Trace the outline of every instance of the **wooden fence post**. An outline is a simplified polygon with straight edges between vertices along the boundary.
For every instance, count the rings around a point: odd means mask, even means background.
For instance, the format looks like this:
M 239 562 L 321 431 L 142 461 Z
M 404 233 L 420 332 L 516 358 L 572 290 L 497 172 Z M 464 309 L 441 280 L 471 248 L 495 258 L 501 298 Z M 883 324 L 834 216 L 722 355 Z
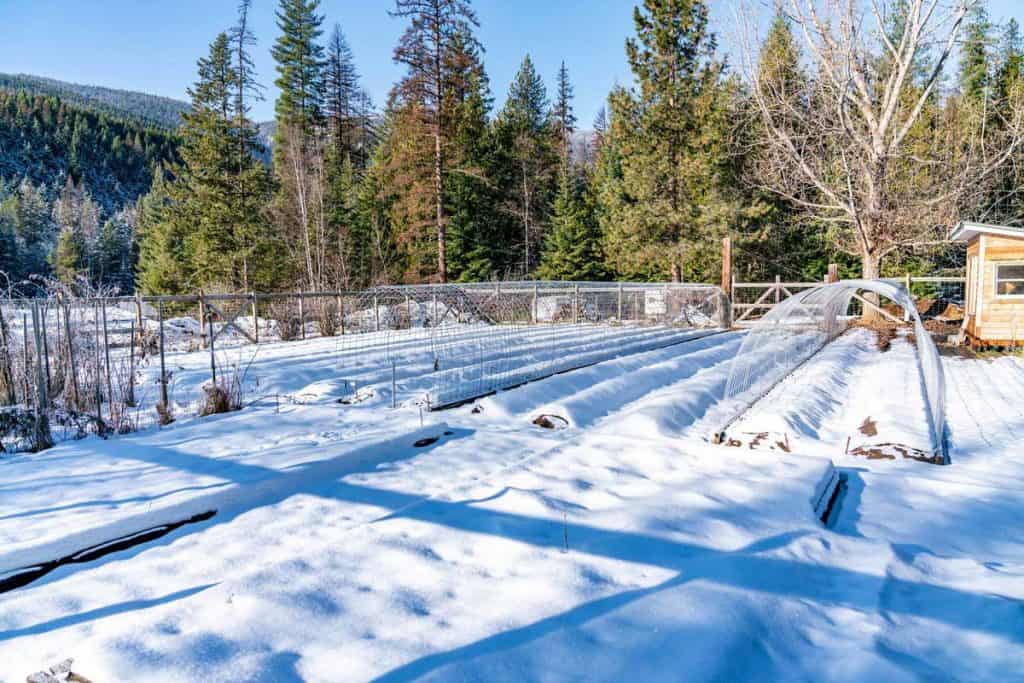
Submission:
M 108 411 L 112 420 L 113 420 L 112 410 L 114 405 L 114 401 L 111 378 L 110 357 L 109 339 L 108 332 L 106 309 L 106 300 L 104 297 L 101 301 L 103 336 L 105 363 L 105 368 L 107 392 L 108 403 L 111 405 Z
M 533 289 L 532 314 L 532 321 L 535 325 L 538 321 L 538 309 L 539 289 L 539 285 L 535 282 Z
M 617 319 L 620 324 L 622 323 L 623 315 L 623 285 L 620 281 L 617 286 Z
M 573 299 L 573 323 L 578 325 L 579 313 L 579 288 L 578 284 L 574 284 Z
M 774 302 L 777 306 L 781 301 L 781 295 L 782 291 L 781 282 L 781 277 L 777 274 L 775 278 L 774 293 Z
M 158 303 L 159 350 L 160 360 L 160 368 L 161 402 L 165 408 L 169 408 L 168 403 L 167 380 L 165 365 L 164 334 L 164 320 L 163 301 L 161 298 Z
M 81 401 L 80 392 L 77 375 L 77 368 L 74 356 L 74 348 L 70 326 L 71 306 L 69 302 L 64 313 L 64 317 L 65 337 L 67 346 L 68 358 L 68 365 L 67 372 L 70 372 L 72 381 L 72 387 L 74 394 L 73 402 L 77 410 Z
M 830 263 L 828 266 L 827 283 L 834 283 L 839 281 L 838 268 L 838 264 L 834 263 Z
M 298 292 L 299 307 L 300 335 L 302 340 L 306 340 L 305 321 L 304 298 L 302 291 Z
M 200 290 L 198 297 L 199 318 L 200 326 L 200 341 L 202 349 L 206 347 L 206 326 L 205 324 L 207 319 L 204 300 L 202 291 Z
M 215 356 L 215 345 L 213 331 L 212 315 L 207 318 L 207 323 L 209 330 L 210 365 L 211 369 L 212 385 L 216 388 L 217 382 Z
M 41 352 L 43 347 L 41 330 L 42 326 L 38 302 L 33 301 L 32 309 L 33 325 L 36 349 L 36 378 L 37 390 L 34 444 L 35 450 L 43 450 L 54 445 L 50 434 L 48 417 L 49 409 L 49 397 L 47 389 L 47 380 L 43 368 L 44 361 Z
M 251 292 L 251 309 L 253 321 L 254 336 L 255 344 L 259 345 L 259 334 L 258 313 L 257 296 L 255 292 Z M 301 304 L 301 298 L 300 300 L 300 306 Z
M 93 302 L 93 313 L 95 348 L 94 358 L 95 366 L 95 373 L 94 390 L 96 402 L 97 430 L 102 436 L 106 431 L 102 418 L 102 394 L 100 384 L 101 365 L 100 345 L 99 306 L 95 300 Z
M 721 283 L 721 288 L 727 297 L 732 298 L 732 249 L 731 238 L 727 236 L 722 239 L 722 260 Z
M 43 306 L 39 312 L 39 316 L 41 320 L 42 348 L 43 357 L 45 361 L 45 374 L 46 384 L 48 395 L 51 390 L 52 385 L 51 380 L 51 369 L 50 365 L 48 341 L 47 328 L 47 307 Z

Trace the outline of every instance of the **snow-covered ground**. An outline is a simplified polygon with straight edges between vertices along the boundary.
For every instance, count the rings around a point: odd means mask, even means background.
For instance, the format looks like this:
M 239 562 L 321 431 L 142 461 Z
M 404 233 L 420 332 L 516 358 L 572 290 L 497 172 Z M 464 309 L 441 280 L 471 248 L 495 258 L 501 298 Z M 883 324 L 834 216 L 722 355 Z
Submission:
M 732 429 L 771 437 L 743 440 L 741 447 L 712 446 L 706 438 L 741 336 L 731 333 L 630 353 L 423 418 L 413 403 L 390 409 L 388 372 L 364 403 L 340 405 L 345 373 L 310 341 L 287 346 L 296 362 L 262 351 L 252 367 L 268 397 L 234 415 L 185 422 L 104 442 L 91 438 L 36 455 L 0 460 L 0 570 L 195 511 L 217 508 L 215 517 L 94 562 L 61 567 L 30 585 L 0 595 L 0 681 L 11 682 L 72 656 L 75 670 L 94 681 L 341 681 L 1015 680 L 1024 677 L 1024 495 L 1024 461 L 1015 438 L 1024 433 L 1024 363 L 946 359 L 953 464 L 943 467 L 905 458 L 867 457 L 878 444 L 929 447 L 913 348 L 899 339 L 883 354 L 868 332 L 855 331 L 838 339 L 765 398 Z M 839 473 L 847 482 L 826 528 L 817 518 L 823 483 Z M 203 369 L 199 355 L 179 361 L 179 382 Z M 543 413 L 558 430 L 532 424 Z M 428 434 L 436 443 L 412 445 Z

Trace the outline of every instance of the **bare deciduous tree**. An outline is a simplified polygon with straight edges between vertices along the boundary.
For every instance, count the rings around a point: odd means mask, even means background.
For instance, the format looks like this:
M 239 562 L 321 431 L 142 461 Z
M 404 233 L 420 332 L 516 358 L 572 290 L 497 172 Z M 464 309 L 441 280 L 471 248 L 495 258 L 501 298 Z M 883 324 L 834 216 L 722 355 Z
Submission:
M 965 17 L 978 0 L 786 0 L 780 5 L 794 37 L 795 56 L 784 78 L 777 64 L 765 63 L 779 55 L 754 54 L 760 44 L 749 27 L 743 32 L 743 60 L 756 118 L 754 184 L 801 207 L 811 218 L 832 225 L 836 246 L 861 258 L 864 278 L 878 278 L 883 257 L 897 249 L 939 243 L 962 212 L 974 206 L 1020 144 L 1024 130 L 1019 92 L 997 111 L 978 109 L 966 100 L 940 93 L 941 81 L 960 36 Z

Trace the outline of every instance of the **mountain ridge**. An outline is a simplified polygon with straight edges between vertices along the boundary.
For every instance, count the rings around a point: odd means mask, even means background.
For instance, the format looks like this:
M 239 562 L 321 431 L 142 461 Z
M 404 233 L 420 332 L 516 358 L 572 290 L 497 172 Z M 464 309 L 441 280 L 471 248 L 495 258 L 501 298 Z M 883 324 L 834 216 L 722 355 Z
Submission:
M 175 129 L 181 124 L 181 114 L 189 109 L 189 104 L 182 100 L 138 91 L 75 83 L 37 75 L 20 73 L 16 74 L 0 73 L 0 88 L 12 91 L 25 91 L 37 94 L 55 96 L 72 105 L 116 117 L 129 118 L 170 131 Z

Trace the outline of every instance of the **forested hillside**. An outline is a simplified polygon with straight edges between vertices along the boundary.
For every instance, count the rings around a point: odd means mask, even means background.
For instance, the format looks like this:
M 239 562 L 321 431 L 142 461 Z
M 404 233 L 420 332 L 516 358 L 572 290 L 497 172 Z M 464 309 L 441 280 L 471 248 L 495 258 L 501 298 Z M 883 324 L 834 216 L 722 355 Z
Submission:
M 56 96 L 66 103 L 120 118 L 127 118 L 170 130 L 177 128 L 182 122 L 181 116 L 188 108 L 188 102 L 139 92 L 66 82 L 44 77 L 25 74 L 0 74 L 0 89 L 31 92 L 38 94 Z
M 71 105 L 54 96 L 0 88 L 0 270 L 6 275 L 0 286 L 36 275 L 58 274 L 72 280 L 87 274 L 93 283 L 116 286 L 123 292 L 133 288 L 134 246 L 134 206 L 139 197 L 149 192 L 155 171 L 175 162 L 177 142 L 175 133 L 143 123 Z
M 10 180 L 26 179 L 36 185 L 61 186 L 69 176 L 75 183 L 83 183 L 98 203 L 108 212 L 134 200 L 149 190 L 153 168 L 156 164 L 173 160 L 176 143 L 173 133 L 131 119 L 119 118 L 78 107 L 52 96 L 0 89 L 0 177 Z
M 765 35 L 748 35 L 750 73 L 738 74 L 719 45 L 706 0 L 644 0 L 635 8 L 623 51 L 633 79 L 612 89 L 594 122 L 577 120 L 570 64 L 544 75 L 526 53 L 512 82 L 495 87 L 487 74 L 478 18 L 469 0 L 396 0 L 390 15 L 406 25 L 392 56 L 402 70 L 385 103 L 371 103 L 341 25 L 328 26 L 318 0 L 277 0 L 277 29 L 269 50 L 274 61 L 275 121 L 257 124 L 249 115 L 271 76 L 254 71 L 259 41 L 248 22 L 249 0 L 242 0 L 236 22 L 217 35 L 197 61 L 189 104 L 21 76 L 0 90 L 0 201 L 17 203 L 0 225 L 28 258 L 12 271 L 19 277 L 32 272 L 159 293 L 211 290 L 338 289 L 378 284 L 516 278 L 716 281 L 722 236 L 732 238 L 734 269 L 740 278 L 818 280 L 833 261 L 845 276 L 931 271 L 960 266 L 944 237 L 959 218 L 1024 223 L 1024 41 L 1015 22 L 996 26 L 979 3 L 964 15 L 946 48 L 903 36 L 912 15 L 899 3 L 885 26 L 888 43 L 904 51 L 888 56 L 853 34 L 839 37 L 865 66 L 859 95 L 840 79 L 850 65 L 807 62 L 839 58 L 793 26 L 800 20 L 779 11 Z M 47 215 L 48 229 L 27 228 L 29 215 Z M 150 123 L 181 117 L 173 134 Z M 72 100 L 31 92 L 52 87 Z M 122 222 L 101 236 L 109 218 Z M 841 115 L 820 104 L 836 101 Z

